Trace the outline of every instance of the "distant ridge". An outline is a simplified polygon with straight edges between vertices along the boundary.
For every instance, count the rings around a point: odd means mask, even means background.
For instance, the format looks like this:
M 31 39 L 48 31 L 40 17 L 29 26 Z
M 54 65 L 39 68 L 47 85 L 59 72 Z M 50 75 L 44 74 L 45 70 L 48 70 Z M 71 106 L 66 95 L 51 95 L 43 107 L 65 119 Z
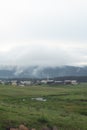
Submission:
M 81 67 L 70 66 L 54 67 L 43 67 L 37 66 L 25 67 L 9 66 L 3 66 L 5 67 L 0 67 L 0 78 L 54 78 L 59 77 L 70 76 L 68 77 L 73 76 L 87 76 L 87 66 Z

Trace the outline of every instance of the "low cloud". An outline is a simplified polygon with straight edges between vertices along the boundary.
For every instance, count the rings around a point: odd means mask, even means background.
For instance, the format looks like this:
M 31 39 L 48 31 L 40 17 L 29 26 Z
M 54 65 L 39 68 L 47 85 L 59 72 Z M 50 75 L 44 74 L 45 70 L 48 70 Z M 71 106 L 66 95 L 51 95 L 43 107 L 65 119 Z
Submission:
M 71 43 L 66 43 L 65 45 L 63 41 L 45 41 L 37 40 L 39 41 L 32 41 L 21 43 L 14 47 L 10 50 L 4 53 L 5 52 L 0 52 L 0 62 L 3 64 L 13 65 L 34 66 L 38 65 L 41 66 L 54 66 L 71 65 L 82 65 L 82 63 L 87 64 L 87 52 L 86 50 L 87 46 L 84 42 L 84 46 L 82 46 L 82 43 L 78 44 L 79 43 L 75 44 L 74 42 L 70 44 Z M 12 44 L 13 46 L 15 45 L 13 44 Z

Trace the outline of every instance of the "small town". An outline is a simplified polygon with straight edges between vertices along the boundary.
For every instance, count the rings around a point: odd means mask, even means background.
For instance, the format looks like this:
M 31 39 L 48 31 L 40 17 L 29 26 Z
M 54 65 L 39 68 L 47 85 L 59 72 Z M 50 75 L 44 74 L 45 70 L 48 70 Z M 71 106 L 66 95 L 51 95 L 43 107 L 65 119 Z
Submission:
M 23 87 L 24 86 L 40 85 L 44 85 L 42 84 L 47 85 L 45 84 L 50 85 L 69 85 L 69 84 L 73 85 L 77 85 L 78 84 L 77 80 L 70 80 L 58 81 L 54 80 L 50 79 L 52 80 L 48 79 L 46 80 L 24 80 L 26 81 L 22 80 L 0 80 L 0 84 L 5 85 L 19 86 Z

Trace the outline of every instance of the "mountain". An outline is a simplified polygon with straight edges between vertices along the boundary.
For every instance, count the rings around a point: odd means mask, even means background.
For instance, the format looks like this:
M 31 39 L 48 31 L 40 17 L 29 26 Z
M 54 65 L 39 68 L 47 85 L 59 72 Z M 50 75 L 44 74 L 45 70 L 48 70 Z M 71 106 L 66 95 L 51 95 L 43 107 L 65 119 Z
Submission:
M 81 67 L 70 66 L 54 67 L 44 67 L 36 66 L 26 67 L 10 66 L 2 66 L 4 67 L 0 67 L 0 78 L 48 78 L 46 77 L 51 78 L 61 77 L 68 76 L 87 76 L 87 66 Z

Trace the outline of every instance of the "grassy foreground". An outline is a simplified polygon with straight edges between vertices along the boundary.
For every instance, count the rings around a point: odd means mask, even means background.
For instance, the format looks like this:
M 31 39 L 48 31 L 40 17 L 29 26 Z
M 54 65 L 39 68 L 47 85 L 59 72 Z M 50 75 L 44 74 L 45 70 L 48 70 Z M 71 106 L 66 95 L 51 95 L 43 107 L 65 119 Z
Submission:
M 6 86 L 0 85 L 0 130 L 4 130 L 9 126 L 17 126 L 23 123 L 24 124 L 28 127 L 31 128 L 36 128 L 37 130 L 41 130 L 42 127 L 47 126 L 51 127 L 56 126 L 57 126 L 58 130 L 87 130 L 87 84 L 81 84 L 79 85 L 73 86 L 67 85 L 69 86 L 50 86 L 52 87 L 46 86 L 38 86 L 24 87 L 20 87 Z M 41 97 L 47 100 L 46 102 L 44 101 L 40 101 L 32 100 L 32 98 L 38 98 L 36 97 Z

